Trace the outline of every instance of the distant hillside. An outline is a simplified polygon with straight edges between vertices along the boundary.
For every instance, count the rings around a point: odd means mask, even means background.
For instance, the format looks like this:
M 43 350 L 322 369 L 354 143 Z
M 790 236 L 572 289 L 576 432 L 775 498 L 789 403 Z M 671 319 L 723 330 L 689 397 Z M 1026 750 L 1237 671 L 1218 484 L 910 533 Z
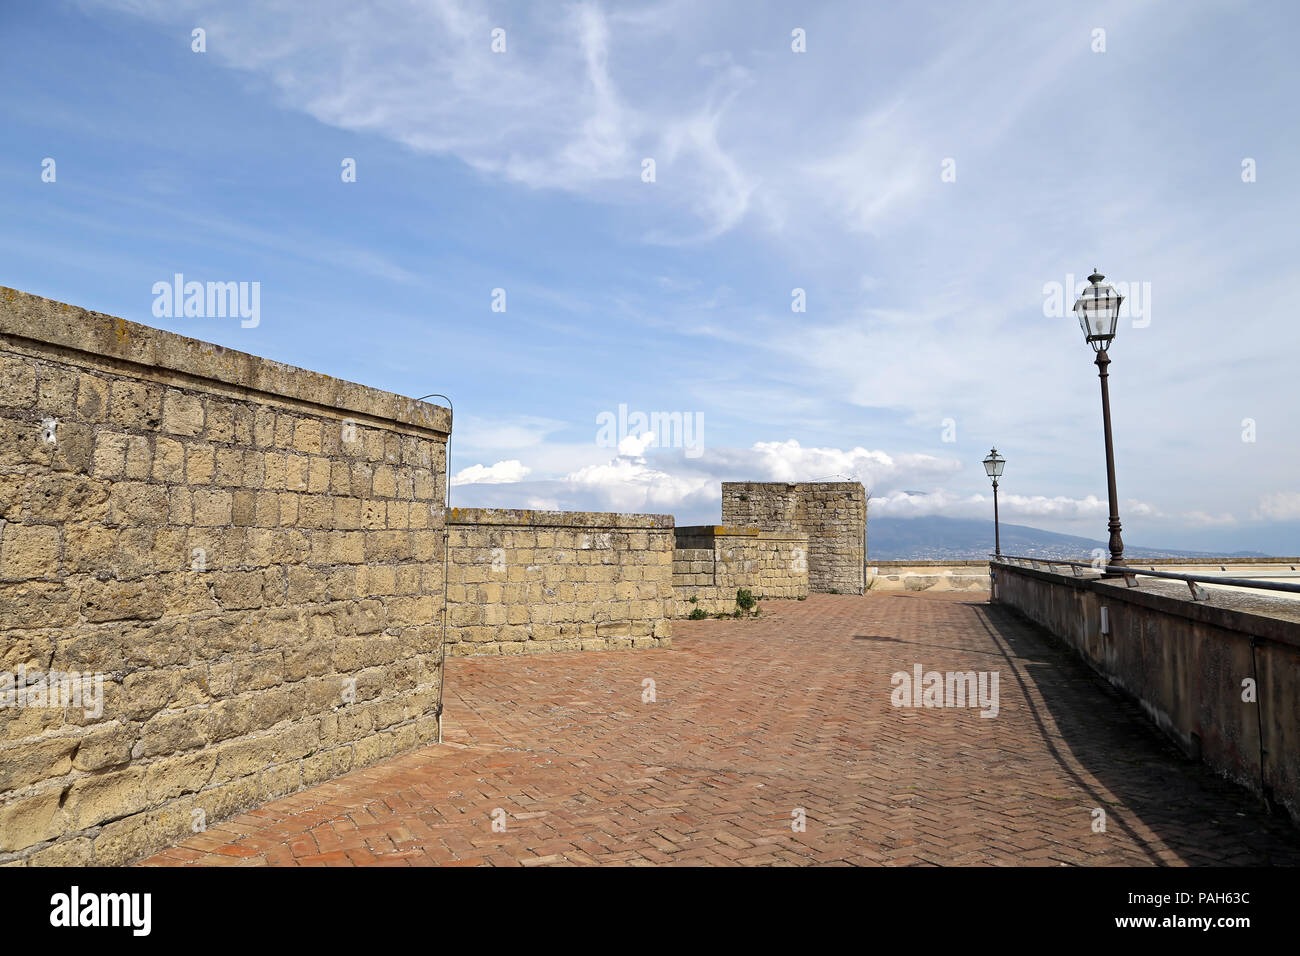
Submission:
M 911 518 L 868 517 L 868 542 L 869 560 L 969 560 L 986 558 L 994 549 L 994 531 L 992 521 L 935 517 Z M 1001 547 L 1004 554 L 1060 558 L 1088 559 L 1096 548 L 1108 550 L 1107 542 L 1017 525 L 1002 523 L 1001 528 Z M 1258 552 L 1212 553 L 1132 546 L 1125 543 L 1125 556 L 1136 558 L 1203 558 L 1254 557 L 1265 556 Z

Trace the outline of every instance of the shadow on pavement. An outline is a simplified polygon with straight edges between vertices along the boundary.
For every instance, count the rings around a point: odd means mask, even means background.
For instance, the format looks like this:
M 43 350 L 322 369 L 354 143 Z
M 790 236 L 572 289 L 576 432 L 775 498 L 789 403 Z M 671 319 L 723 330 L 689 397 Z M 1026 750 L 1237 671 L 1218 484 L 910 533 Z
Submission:
M 1134 701 L 1120 693 L 1067 646 L 1008 608 L 982 602 L 969 602 L 1014 677 L 1014 684 L 1003 678 L 1002 693 L 1017 692 L 1029 708 L 1041 739 L 1062 769 L 1107 812 L 1107 827 L 1119 828 L 1144 847 L 1154 866 L 1163 863 L 1156 850 L 1169 849 L 1188 865 L 1300 865 L 1300 832 L 1287 817 L 1271 814 L 1256 796 L 1181 753 L 1156 727 Z M 1100 786 L 1081 777 L 1068 758 L 1082 766 Z M 1059 731 L 1059 737 L 1049 730 L 1048 719 Z

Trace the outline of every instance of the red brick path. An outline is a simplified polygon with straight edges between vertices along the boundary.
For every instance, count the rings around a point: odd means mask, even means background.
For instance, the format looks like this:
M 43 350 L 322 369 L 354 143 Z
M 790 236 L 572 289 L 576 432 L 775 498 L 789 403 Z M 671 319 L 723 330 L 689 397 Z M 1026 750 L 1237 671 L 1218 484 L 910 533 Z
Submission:
M 863 597 L 816 595 L 803 602 L 769 602 L 758 622 L 676 622 L 675 648 L 449 661 L 445 744 L 418 750 L 266 805 L 153 857 L 146 864 L 296 865 L 817 864 L 1097 865 L 1300 863 L 1300 840 L 1289 821 L 1267 817 L 1245 793 L 1177 755 L 1130 706 L 1105 689 L 1080 664 L 1005 611 L 967 594 L 879 593 Z M 988 720 L 972 709 L 896 709 L 890 705 L 891 674 L 919 663 L 927 670 L 999 671 L 1000 714 Z M 1092 832 L 1093 808 L 1106 810 L 1106 833 Z M 796 807 L 806 812 L 806 832 L 790 828 Z M 645 679 L 654 680 L 655 702 L 642 703 Z M 494 833 L 491 814 L 504 810 L 505 830 Z

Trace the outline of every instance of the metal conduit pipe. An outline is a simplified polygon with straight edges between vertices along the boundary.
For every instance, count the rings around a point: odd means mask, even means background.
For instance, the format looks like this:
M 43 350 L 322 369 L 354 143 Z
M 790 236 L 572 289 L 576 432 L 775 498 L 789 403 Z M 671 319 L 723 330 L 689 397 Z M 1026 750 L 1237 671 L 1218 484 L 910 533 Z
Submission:
M 446 395 L 439 393 L 431 393 L 414 400 L 421 401 L 434 397 L 443 398 L 447 403 L 449 418 L 446 459 L 446 481 L 444 499 L 444 570 L 443 603 L 440 642 L 440 658 L 438 695 L 435 713 L 439 718 L 438 731 L 438 744 L 443 743 L 443 723 L 446 647 L 446 637 L 448 610 L 448 589 L 449 533 L 446 523 L 446 511 L 450 508 L 451 468 L 451 435 L 454 418 L 454 408 L 451 401 Z

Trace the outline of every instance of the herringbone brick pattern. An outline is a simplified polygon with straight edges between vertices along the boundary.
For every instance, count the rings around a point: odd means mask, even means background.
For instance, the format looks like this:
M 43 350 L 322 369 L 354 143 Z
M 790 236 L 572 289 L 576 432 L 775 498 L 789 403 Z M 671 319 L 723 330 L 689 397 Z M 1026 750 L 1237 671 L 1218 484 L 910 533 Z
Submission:
M 385 761 L 245 814 L 149 859 L 148 864 L 396 865 L 699 864 L 1170 865 L 1300 863 L 1300 841 L 1289 821 L 1265 815 L 1249 795 L 1175 753 L 1133 707 L 1109 692 L 1081 664 L 1009 613 L 968 594 L 879 593 L 862 596 L 813 595 L 805 602 L 768 603 L 760 620 L 676 622 L 675 648 L 449 661 L 445 743 Z M 998 671 L 1000 712 L 983 719 L 975 708 L 897 709 L 890 704 L 891 675 L 920 663 L 928 671 Z M 1106 832 L 1093 830 L 1095 809 L 1106 810 Z M 798 809 L 806 814 L 806 831 L 791 829 Z M 653 680 L 654 702 L 642 700 Z

